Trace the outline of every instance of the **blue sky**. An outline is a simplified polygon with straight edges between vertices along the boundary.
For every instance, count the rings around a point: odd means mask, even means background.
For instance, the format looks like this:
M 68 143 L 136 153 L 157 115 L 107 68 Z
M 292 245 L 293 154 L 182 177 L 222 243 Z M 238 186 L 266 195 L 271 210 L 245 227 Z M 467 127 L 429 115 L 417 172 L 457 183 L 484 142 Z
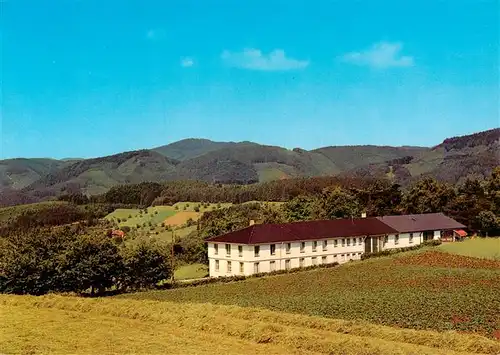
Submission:
M 92 157 L 167 144 L 183 138 L 198 137 L 224 141 L 248 140 L 266 144 L 312 149 L 320 146 L 355 144 L 402 145 L 434 145 L 449 137 L 499 127 L 499 1 L 459 0 L 440 1 L 368 0 L 355 1 L 197 0 L 162 1 L 26 0 L 1 0 L 1 134 L 0 157 Z

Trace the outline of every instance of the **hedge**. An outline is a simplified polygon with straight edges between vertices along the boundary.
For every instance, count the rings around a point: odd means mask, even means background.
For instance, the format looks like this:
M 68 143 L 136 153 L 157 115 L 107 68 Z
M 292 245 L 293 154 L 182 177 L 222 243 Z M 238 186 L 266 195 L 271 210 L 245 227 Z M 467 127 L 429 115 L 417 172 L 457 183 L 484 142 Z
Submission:
M 270 272 L 263 272 L 246 276 L 244 275 L 227 276 L 208 278 L 197 280 L 190 282 L 182 282 L 180 283 L 176 282 L 173 284 L 164 284 L 158 288 L 180 288 L 198 286 L 215 283 L 225 283 L 245 280 L 247 279 L 258 278 L 266 276 L 270 276 L 284 274 L 288 274 L 317 269 L 337 267 L 339 265 L 338 261 L 333 263 L 323 264 L 307 266 L 308 267 L 300 267 L 282 270 L 278 270 Z

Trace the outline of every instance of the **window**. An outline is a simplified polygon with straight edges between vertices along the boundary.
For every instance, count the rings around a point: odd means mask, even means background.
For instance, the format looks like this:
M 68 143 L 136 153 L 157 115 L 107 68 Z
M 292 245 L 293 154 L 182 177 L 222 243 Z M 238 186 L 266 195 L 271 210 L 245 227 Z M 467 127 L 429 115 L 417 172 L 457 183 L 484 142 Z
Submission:
M 338 240 L 336 239 L 334 239 L 334 247 L 337 247 L 338 245 Z
M 316 265 L 317 263 L 317 258 L 316 257 L 312 257 L 312 265 Z
M 384 238 L 384 243 L 383 241 L 384 245 L 388 243 L 388 238 L 387 234 Z
M 285 269 L 289 270 L 291 267 L 291 263 L 290 259 L 286 259 L 288 260 L 285 260 Z
M 260 246 L 254 246 L 254 255 L 255 257 L 259 257 L 260 251 Z
M 350 245 L 350 238 L 347 238 L 347 247 L 351 246 Z
M 239 257 L 242 257 L 243 255 L 243 246 L 239 245 L 241 246 L 238 246 L 238 253 Z
M 215 271 L 217 271 L 218 273 L 219 269 L 219 260 L 215 260 Z
M 257 262 L 258 263 L 254 263 L 254 273 L 259 273 L 259 263 Z
M 270 253 L 271 255 L 275 255 L 276 253 L 276 244 L 271 244 L 270 247 Z
M 322 261 L 321 259 L 322 263 L 322 264 L 326 264 L 327 262 L 327 257 L 326 256 L 322 256 Z
M 299 265 L 300 267 L 304 267 L 304 261 L 305 259 L 304 258 L 300 258 L 299 261 Z
M 305 242 L 301 242 L 300 251 L 301 253 L 305 252 Z
M 227 273 L 231 273 L 232 270 L 232 266 L 231 261 L 227 261 Z
M 395 235 L 394 242 L 395 245 L 399 244 L 399 235 Z
M 226 244 L 225 246 L 226 250 L 226 254 L 227 256 L 231 255 L 231 246 L 230 244 Z
M 218 255 L 218 244 L 214 244 L 214 254 L 217 255 Z
M 342 239 L 342 247 L 345 247 L 345 239 Z
M 413 242 L 413 233 L 410 233 L 409 238 L 409 243 L 412 244 Z
M 358 245 L 362 245 L 363 243 L 363 239 L 361 238 L 359 238 L 358 243 Z
M 275 261 L 270 261 L 270 270 L 271 272 L 276 270 L 276 266 Z
M 327 239 L 326 241 L 325 239 L 323 242 L 323 251 L 327 251 L 328 243 Z
M 286 253 L 289 254 L 291 253 L 291 243 L 287 243 L 286 246 Z
M 239 269 L 240 273 L 242 273 L 243 275 L 244 271 L 244 264 L 245 263 L 241 262 L 239 264 Z
M 317 241 L 313 241 L 313 245 L 312 250 L 314 252 L 316 252 L 317 248 Z

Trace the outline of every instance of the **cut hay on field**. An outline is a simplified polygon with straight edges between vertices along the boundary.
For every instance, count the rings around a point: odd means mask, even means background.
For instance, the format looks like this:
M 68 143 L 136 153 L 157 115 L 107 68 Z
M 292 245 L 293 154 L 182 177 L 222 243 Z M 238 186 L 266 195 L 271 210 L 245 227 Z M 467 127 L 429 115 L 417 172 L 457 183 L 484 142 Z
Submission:
M 361 321 L 349 321 L 289 314 L 257 309 L 207 304 L 184 304 L 165 302 L 126 300 L 110 298 L 95 299 L 57 296 L 2 296 L 0 298 L 0 311 L 6 316 L 0 327 L 5 337 L 0 337 L 0 351 L 9 353 L 32 352 L 77 353 L 186 353 L 206 354 L 219 352 L 228 353 L 311 354 L 437 354 L 482 353 L 494 354 L 500 352 L 500 343 L 477 335 L 456 333 L 451 331 L 441 333 L 437 332 L 400 329 L 375 325 Z

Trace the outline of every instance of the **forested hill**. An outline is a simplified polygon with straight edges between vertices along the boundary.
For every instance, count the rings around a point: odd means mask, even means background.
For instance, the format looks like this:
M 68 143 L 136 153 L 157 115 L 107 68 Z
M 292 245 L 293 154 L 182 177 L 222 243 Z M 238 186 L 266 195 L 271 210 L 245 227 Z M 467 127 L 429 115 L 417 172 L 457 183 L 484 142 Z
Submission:
M 465 136 L 445 139 L 441 144 L 431 148 L 421 147 L 359 146 L 330 146 L 309 151 L 300 148 L 290 149 L 247 142 L 215 142 L 204 139 L 187 139 L 149 150 L 132 151 L 99 158 L 71 160 L 37 159 L 12 159 L 0 161 L 0 206 L 37 201 L 70 192 L 80 192 L 91 195 L 104 193 L 114 186 L 147 181 L 154 182 L 181 180 L 197 180 L 213 183 L 247 184 L 298 177 L 325 176 L 337 175 L 352 178 L 379 178 L 405 185 L 419 178 L 428 176 L 452 183 L 460 182 L 469 176 L 479 178 L 489 175 L 494 167 L 499 165 L 500 128 Z

